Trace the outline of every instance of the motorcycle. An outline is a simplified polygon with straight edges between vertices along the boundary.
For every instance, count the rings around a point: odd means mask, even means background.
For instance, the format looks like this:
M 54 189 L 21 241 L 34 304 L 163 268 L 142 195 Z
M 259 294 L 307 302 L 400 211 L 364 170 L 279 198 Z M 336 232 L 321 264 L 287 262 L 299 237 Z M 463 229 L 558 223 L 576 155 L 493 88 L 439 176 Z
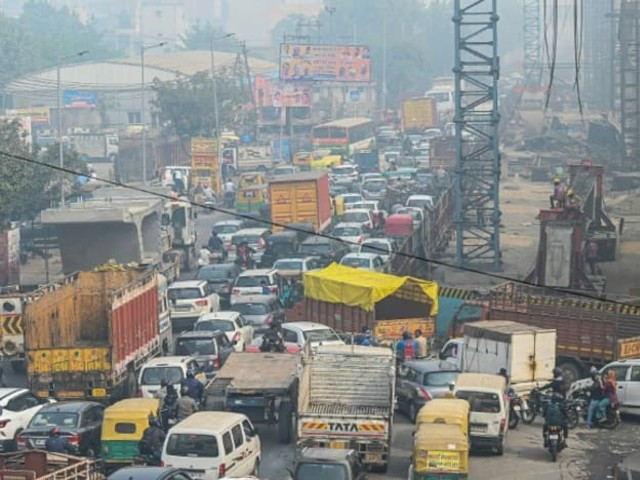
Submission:
M 524 397 L 517 394 L 511 387 L 508 391 L 510 402 L 509 429 L 515 429 L 517 426 L 522 415 L 529 411 L 528 403 Z
M 553 425 L 549 426 L 547 434 L 547 446 L 548 450 L 551 455 L 553 463 L 557 460 L 557 456 L 560 451 L 565 448 L 566 444 L 561 426 Z
M 544 417 L 548 405 L 551 400 L 551 395 L 544 394 L 537 389 L 532 389 L 528 402 L 525 398 L 520 414 L 522 419 L 525 424 L 532 424 L 537 415 Z M 570 399 L 564 402 L 565 414 L 565 418 L 569 429 L 573 429 L 577 427 L 579 423 L 579 413 L 582 409 L 580 403 Z
M 594 419 L 593 426 L 611 430 L 616 428 L 620 421 L 619 403 L 614 405 L 608 405 L 603 419 Z M 588 410 L 591 399 L 591 396 L 589 388 L 582 388 L 571 393 L 572 400 L 571 401 L 578 405 L 584 420 L 586 420 L 588 415 Z

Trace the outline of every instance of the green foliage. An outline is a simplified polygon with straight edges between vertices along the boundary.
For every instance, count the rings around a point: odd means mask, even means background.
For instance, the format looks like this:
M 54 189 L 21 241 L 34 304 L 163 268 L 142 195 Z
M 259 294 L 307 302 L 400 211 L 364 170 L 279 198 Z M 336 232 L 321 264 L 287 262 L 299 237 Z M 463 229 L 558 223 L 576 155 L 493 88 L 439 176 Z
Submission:
M 34 157 L 29 151 L 29 146 L 24 142 L 18 121 L 0 121 L 0 171 L 0 226 L 4 226 L 8 220 L 23 220 L 32 218 L 40 211 L 58 201 L 60 194 L 60 180 L 65 179 L 66 193 L 72 193 L 76 189 L 73 176 L 67 175 L 48 167 L 27 162 L 4 155 L 4 153 L 30 158 Z M 65 167 L 83 173 L 87 173 L 86 164 L 73 152 L 66 152 L 65 157 Z M 45 152 L 39 156 L 38 161 L 48 165 L 59 165 L 58 144 L 52 146 Z
M 82 59 L 93 61 L 117 56 L 117 52 L 107 46 L 103 40 L 101 34 L 93 24 L 84 25 L 67 7 L 57 8 L 43 0 L 30 0 L 24 5 L 22 15 L 17 20 L 0 16 L 0 86 L 26 73 L 41 70 L 55 66 L 57 57 L 76 53 L 81 50 L 89 50 L 89 54 Z
M 182 37 L 183 45 L 183 50 L 209 50 L 213 46 L 216 51 L 231 52 L 237 51 L 237 40 L 232 37 L 226 38 L 222 38 L 227 34 L 222 30 L 212 26 L 209 22 L 204 25 L 196 24 L 187 32 L 186 36 Z
M 180 137 L 207 136 L 213 135 L 215 131 L 215 113 L 212 76 L 207 72 L 201 72 L 189 78 L 168 82 L 155 81 L 153 88 L 156 94 L 154 105 L 160 112 L 160 120 L 174 129 Z M 221 129 L 238 127 L 249 120 L 243 106 L 251 100 L 247 93 L 227 71 L 223 69 L 216 77 L 219 108 L 219 116 Z

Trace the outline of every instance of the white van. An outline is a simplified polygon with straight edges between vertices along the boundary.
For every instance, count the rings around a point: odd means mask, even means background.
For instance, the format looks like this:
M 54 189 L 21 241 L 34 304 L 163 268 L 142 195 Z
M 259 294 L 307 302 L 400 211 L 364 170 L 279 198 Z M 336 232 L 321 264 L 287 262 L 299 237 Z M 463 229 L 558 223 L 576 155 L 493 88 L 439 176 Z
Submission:
M 228 412 L 203 411 L 193 414 L 169 430 L 163 447 L 161 459 L 165 467 L 179 468 L 187 471 L 191 478 L 198 480 L 216 480 L 226 476 L 235 477 L 250 475 L 258 476 L 261 454 L 261 445 L 257 430 L 245 415 Z
M 467 400 L 470 405 L 469 434 L 470 448 L 488 448 L 495 449 L 500 456 L 504 453 L 509 420 L 509 409 L 505 378 L 499 375 L 475 373 L 461 373 L 457 378 L 454 389 L 454 394 L 456 398 Z

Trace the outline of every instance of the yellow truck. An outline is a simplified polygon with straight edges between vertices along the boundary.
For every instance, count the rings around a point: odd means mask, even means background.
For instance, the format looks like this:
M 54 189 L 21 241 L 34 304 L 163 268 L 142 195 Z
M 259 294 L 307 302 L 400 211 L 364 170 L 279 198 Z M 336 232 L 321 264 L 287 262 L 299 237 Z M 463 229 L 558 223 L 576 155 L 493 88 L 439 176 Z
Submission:
M 402 116 L 403 122 L 403 129 L 405 133 L 422 133 L 429 128 L 433 128 L 438 126 L 438 116 L 435 102 L 432 98 L 426 97 L 417 97 L 403 100 Z

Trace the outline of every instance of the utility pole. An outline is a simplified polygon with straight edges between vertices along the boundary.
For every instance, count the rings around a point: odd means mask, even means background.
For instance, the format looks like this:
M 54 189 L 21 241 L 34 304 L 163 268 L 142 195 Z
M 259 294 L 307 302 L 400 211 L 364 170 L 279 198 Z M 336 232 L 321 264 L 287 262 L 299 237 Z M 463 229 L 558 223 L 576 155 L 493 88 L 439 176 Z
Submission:
M 220 166 L 220 174 L 221 176 L 223 163 L 221 156 L 221 133 L 219 115 L 219 105 L 217 93 L 217 80 L 215 62 L 214 43 L 215 41 L 232 37 L 235 33 L 230 33 L 218 38 L 211 37 L 210 50 L 211 72 L 213 89 L 214 111 L 214 117 L 216 133 L 217 155 Z M 222 186 L 222 182 L 218 183 Z
M 386 15 L 383 19 L 383 49 L 382 72 L 382 107 L 383 115 L 386 110 L 387 82 L 387 44 L 387 26 Z
M 62 130 L 63 126 L 62 117 L 62 100 L 61 77 L 61 61 L 71 59 L 76 57 L 80 57 L 88 53 L 88 50 L 84 50 L 73 54 L 61 57 L 58 55 L 56 59 L 57 97 L 57 138 L 59 149 L 59 165 L 61 169 L 64 169 L 64 150 L 62 138 Z M 64 177 L 61 175 L 60 184 L 60 208 L 65 208 Z
M 142 129 L 141 135 L 142 139 L 142 179 L 143 185 L 147 185 L 147 170 L 146 147 L 146 135 L 145 112 L 146 107 L 145 94 L 145 51 L 150 49 L 162 47 L 168 43 L 166 42 L 160 42 L 160 43 L 148 46 L 141 45 L 141 105 L 140 118 Z

